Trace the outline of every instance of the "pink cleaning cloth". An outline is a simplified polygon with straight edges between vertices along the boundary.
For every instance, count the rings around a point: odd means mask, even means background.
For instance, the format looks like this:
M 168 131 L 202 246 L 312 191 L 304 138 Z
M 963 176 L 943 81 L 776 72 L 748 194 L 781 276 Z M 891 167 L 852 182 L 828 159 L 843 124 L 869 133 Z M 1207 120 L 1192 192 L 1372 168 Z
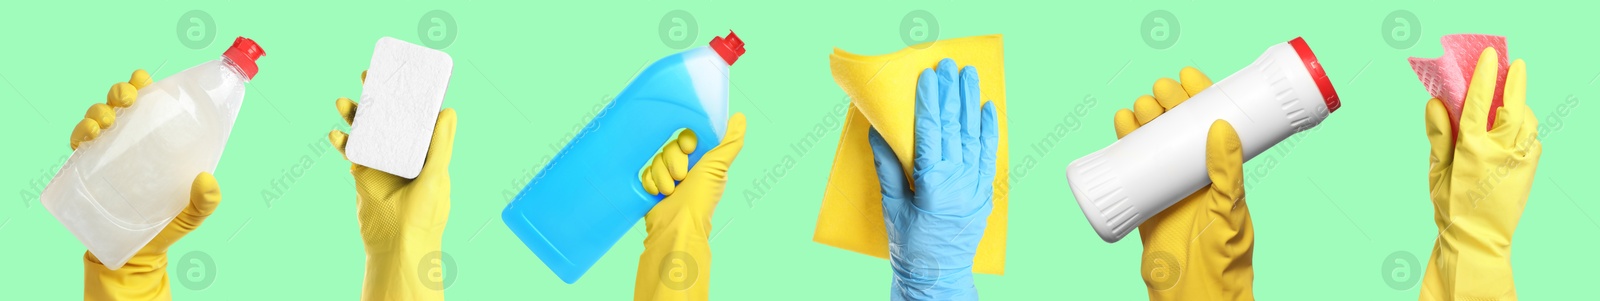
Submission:
M 1502 36 L 1479 34 L 1456 34 L 1440 37 L 1444 54 L 1439 58 L 1409 58 L 1410 64 L 1430 95 L 1443 101 L 1450 112 L 1452 123 L 1458 128 L 1467 92 L 1478 58 L 1484 49 L 1493 47 L 1497 50 L 1499 65 L 1496 89 L 1487 120 L 1490 127 L 1494 124 L 1495 112 L 1503 103 L 1502 95 L 1509 67 L 1506 42 L 1506 38 Z

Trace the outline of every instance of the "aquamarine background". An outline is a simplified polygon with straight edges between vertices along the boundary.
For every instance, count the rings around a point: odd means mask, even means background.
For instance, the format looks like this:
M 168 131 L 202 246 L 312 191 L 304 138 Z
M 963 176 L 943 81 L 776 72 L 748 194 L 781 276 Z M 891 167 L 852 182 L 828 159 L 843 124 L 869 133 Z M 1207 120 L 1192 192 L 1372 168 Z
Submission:
M 1442 54 L 1436 39 L 1451 32 L 1509 35 L 1511 56 L 1529 62 L 1529 103 L 1543 123 L 1544 155 L 1513 249 L 1518 292 L 1526 300 L 1572 300 L 1592 296 L 1600 236 L 1595 150 L 1598 46 L 1591 37 L 1595 4 L 1570 1 L 1090 1 L 676 1 L 13 1 L 0 5 L 0 127 L 8 133 L 0 154 L 0 191 L 11 193 L 0 204 L 0 300 L 69 300 L 81 297 L 81 245 L 43 209 L 35 197 L 68 153 L 67 133 L 90 104 L 104 99 L 106 88 L 141 67 L 160 78 L 219 55 L 237 35 L 254 38 L 267 50 L 217 174 L 225 201 L 213 217 L 170 250 L 176 300 L 346 300 L 359 298 L 364 262 L 347 162 L 325 145 L 328 130 L 342 127 L 332 100 L 360 95 L 358 75 L 369 61 L 373 43 L 383 35 L 440 47 L 454 56 L 456 67 L 445 106 L 457 109 L 460 119 L 453 166 L 452 211 L 443 246 L 454 263 L 445 294 L 455 300 L 618 300 L 630 298 L 644 231 L 639 225 L 577 285 L 562 284 L 501 224 L 499 211 L 536 169 L 645 63 L 676 51 L 675 45 L 701 45 L 733 28 L 748 44 L 749 53 L 735 65 L 731 107 L 750 116 L 748 140 L 714 220 L 712 300 L 868 300 L 885 298 L 890 280 L 888 262 L 813 243 L 811 237 L 843 112 L 844 95 L 831 79 L 826 57 L 834 46 L 861 53 L 886 53 L 936 32 L 939 39 L 998 33 L 1005 35 L 1013 174 L 1007 274 L 975 276 L 982 297 L 993 300 L 1133 300 L 1145 298 L 1136 239 L 1108 245 L 1093 235 L 1067 189 L 1062 171 L 1068 162 L 1113 141 L 1112 114 L 1184 66 L 1195 65 L 1218 79 L 1244 66 L 1271 45 L 1303 35 L 1325 65 L 1345 105 L 1325 123 L 1249 163 L 1248 195 L 1257 228 L 1255 293 L 1264 300 L 1403 300 L 1417 298 L 1416 276 L 1387 258 L 1399 251 L 1425 263 L 1436 233 L 1426 187 L 1427 149 L 1421 116 L 1427 96 L 1404 59 Z M 690 35 L 663 37 L 663 17 L 676 10 L 687 12 L 696 25 Z M 1158 9 L 1171 13 L 1171 37 L 1152 38 L 1142 21 Z M 436 9 L 454 19 L 454 34 L 427 35 L 439 15 L 425 15 Z M 215 24 L 196 27 L 183 15 L 197 9 Z M 190 29 L 215 33 L 210 40 L 181 37 Z M 1388 15 L 1408 11 L 1417 17 L 1400 24 Z M 182 258 L 204 253 L 210 262 Z

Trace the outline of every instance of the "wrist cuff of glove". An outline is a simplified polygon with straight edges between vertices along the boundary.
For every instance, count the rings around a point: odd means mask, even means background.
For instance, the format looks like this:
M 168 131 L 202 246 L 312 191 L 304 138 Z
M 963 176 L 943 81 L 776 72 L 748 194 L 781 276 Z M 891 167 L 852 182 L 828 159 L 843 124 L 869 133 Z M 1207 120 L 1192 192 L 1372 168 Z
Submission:
M 903 231 L 891 237 L 900 237 L 903 243 L 890 243 L 891 263 L 894 274 L 893 296 L 897 300 L 956 300 L 977 299 L 972 278 L 972 269 L 977 248 L 987 225 L 987 218 L 993 206 L 987 201 L 974 210 L 960 214 L 940 214 L 912 206 L 915 212 L 907 226 L 894 231 Z

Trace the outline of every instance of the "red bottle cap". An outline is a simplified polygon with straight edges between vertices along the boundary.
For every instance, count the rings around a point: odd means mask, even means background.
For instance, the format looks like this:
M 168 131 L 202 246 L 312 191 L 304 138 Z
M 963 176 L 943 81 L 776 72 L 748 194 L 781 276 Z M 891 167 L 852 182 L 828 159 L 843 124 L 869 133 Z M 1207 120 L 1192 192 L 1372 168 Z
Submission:
M 238 37 L 230 47 L 225 52 L 223 56 L 231 61 L 239 67 L 248 80 L 254 77 L 258 71 L 256 60 L 265 54 L 263 49 L 255 42 L 248 38 L 242 37 Z
M 1300 36 L 1288 42 L 1293 48 L 1310 74 L 1311 78 L 1315 81 L 1319 91 L 1330 113 L 1334 112 L 1342 106 L 1340 99 L 1331 83 L 1330 79 L 1326 74 L 1322 65 L 1306 43 Z
M 729 66 L 733 65 L 741 55 L 745 53 L 744 43 L 735 33 L 731 31 L 726 37 L 715 37 L 710 43 L 710 47 L 718 53 L 725 61 Z

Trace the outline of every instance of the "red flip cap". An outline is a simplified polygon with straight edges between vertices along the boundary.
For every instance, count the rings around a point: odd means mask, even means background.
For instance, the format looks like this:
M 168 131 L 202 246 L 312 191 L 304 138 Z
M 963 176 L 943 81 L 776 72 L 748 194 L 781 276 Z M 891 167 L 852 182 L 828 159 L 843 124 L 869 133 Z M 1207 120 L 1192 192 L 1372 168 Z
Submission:
M 1334 112 L 1342 106 L 1339 98 L 1323 68 L 1315 55 L 1306 43 L 1300 36 L 1288 42 L 1293 48 L 1301 59 L 1305 67 L 1316 84 L 1330 113 Z
M 741 55 L 745 53 L 744 43 L 731 29 L 730 32 L 726 37 L 715 37 L 710 43 L 710 47 L 722 57 L 729 66 L 733 65 Z
M 223 56 L 231 61 L 240 68 L 248 80 L 253 78 L 258 71 L 256 60 L 265 54 L 263 49 L 251 39 L 243 37 L 238 37 L 230 47 L 224 52 Z

